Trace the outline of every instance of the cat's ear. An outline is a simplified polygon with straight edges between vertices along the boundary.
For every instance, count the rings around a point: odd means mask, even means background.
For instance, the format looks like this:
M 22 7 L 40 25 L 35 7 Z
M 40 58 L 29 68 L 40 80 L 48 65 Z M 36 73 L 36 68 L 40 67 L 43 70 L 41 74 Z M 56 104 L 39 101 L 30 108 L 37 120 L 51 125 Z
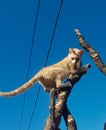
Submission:
M 74 50 L 71 48 L 69 48 L 69 53 L 74 53 Z
M 85 50 L 79 50 L 78 54 L 81 56 L 82 56 L 82 55 L 84 51 Z

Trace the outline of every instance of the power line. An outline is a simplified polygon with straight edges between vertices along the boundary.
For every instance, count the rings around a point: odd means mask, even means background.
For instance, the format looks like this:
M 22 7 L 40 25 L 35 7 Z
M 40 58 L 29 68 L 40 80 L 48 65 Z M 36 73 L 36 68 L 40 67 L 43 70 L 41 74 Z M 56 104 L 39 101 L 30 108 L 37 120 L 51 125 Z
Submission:
M 60 0 L 60 4 L 58 12 L 55 23 L 53 32 L 51 37 L 50 44 L 47 54 L 44 66 L 46 66 L 48 61 L 49 56 L 52 46 L 54 37 L 56 30 L 57 25 L 60 14 L 63 2 L 63 0 Z M 41 88 L 40 85 L 39 86 L 36 99 L 35 98 L 35 102 L 31 116 L 28 127 L 28 130 L 30 129 L 33 117 L 37 103 L 39 95 L 40 89 Z
M 39 10 L 40 4 L 40 0 L 38 0 L 37 11 L 35 19 L 34 28 L 32 37 L 32 41 L 31 44 L 32 42 L 31 46 L 29 58 L 28 67 L 26 78 L 27 82 L 29 78 L 29 74 L 31 63 L 32 55 L 34 44 L 34 38 L 36 30 L 38 18 Z M 23 114 L 24 112 L 25 102 L 27 91 L 24 95 L 23 100 L 22 110 L 21 115 L 19 127 L 19 130 L 21 130 L 22 124 Z
M 39 84 L 37 95 L 35 99 L 34 105 L 31 116 L 28 126 L 28 129 L 26 130 L 29 130 L 31 126 L 32 121 L 35 110 L 37 103 L 40 91 L 40 87 L 41 88 Z
M 58 12 L 55 23 L 53 32 L 51 38 L 50 44 L 47 54 L 46 60 L 44 66 L 46 66 L 48 61 L 49 55 L 52 45 L 54 37 L 56 30 L 57 25 L 60 14 L 63 2 L 63 0 L 60 0 L 60 4 Z

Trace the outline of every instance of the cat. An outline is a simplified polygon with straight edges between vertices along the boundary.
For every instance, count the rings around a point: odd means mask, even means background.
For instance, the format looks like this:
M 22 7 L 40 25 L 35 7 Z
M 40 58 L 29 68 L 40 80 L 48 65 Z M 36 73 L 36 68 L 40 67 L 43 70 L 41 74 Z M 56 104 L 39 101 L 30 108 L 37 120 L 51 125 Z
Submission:
M 33 76 L 30 80 L 15 90 L 8 92 L 0 92 L 0 96 L 5 96 L 7 97 L 14 96 L 21 93 L 25 91 L 31 87 L 32 87 L 34 83 L 38 81 L 44 88 L 44 90 L 47 92 L 51 92 L 49 91 L 53 88 L 59 89 L 58 88 L 62 86 L 63 83 L 62 82 L 65 78 L 72 77 L 73 73 L 78 71 L 77 70 L 81 67 L 81 60 L 83 52 L 83 50 L 80 50 L 76 48 L 69 48 L 69 52 L 68 54 L 64 59 L 57 63 L 47 67 L 42 68 L 38 73 Z

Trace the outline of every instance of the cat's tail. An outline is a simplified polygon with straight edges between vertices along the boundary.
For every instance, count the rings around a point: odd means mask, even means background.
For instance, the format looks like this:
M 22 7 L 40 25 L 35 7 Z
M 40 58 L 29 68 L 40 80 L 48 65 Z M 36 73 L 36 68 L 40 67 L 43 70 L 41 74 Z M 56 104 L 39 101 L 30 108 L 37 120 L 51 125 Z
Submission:
M 7 97 L 15 96 L 27 90 L 32 87 L 35 82 L 37 82 L 38 78 L 38 75 L 35 75 L 34 77 L 24 84 L 18 88 L 14 90 L 7 92 L 1 92 L 0 90 L 0 96 Z

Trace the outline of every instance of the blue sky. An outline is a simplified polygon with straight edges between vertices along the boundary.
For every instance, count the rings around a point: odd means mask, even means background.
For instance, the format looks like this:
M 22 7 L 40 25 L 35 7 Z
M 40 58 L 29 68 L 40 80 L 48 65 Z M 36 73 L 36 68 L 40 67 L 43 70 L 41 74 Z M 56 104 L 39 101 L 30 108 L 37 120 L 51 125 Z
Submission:
M 36 14 L 37 5 L 38 1 L 32 0 L 2 0 L 0 3 L 0 62 L 0 91 L 7 91 L 12 90 L 20 86 L 26 81 L 30 51 L 35 18 Z M 106 64 L 106 37 L 105 39 L 106 31 L 106 0 L 91 0 L 87 1 L 83 0 L 77 1 L 64 0 L 55 35 L 49 57 L 47 65 L 50 65 L 60 60 L 66 56 L 70 47 L 81 48 L 78 43 L 78 40 L 74 33 L 74 29 L 77 27 L 89 43 L 99 52 L 102 59 Z M 69 98 L 68 103 L 69 108 L 77 123 L 78 130 L 103 130 L 103 126 L 106 121 L 106 89 L 105 84 L 106 78 L 98 69 L 93 62 L 89 57 L 86 51 L 83 56 L 83 64 L 90 63 L 92 68 L 88 72 L 88 74 L 84 75 L 80 81 L 75 85 Z M 30 79 L 38 70 L 44 66 L 45 61 L 50 42 L 59 5 L 60 0 L 41 0 L 37 26 L 36 31 L 34 42 L 34 46 L 32 55 L 31 64 L 29 75 Z M 19 130 L 20 121 L 24 94 L 22 94 L 15 97 L 9 98 L 0 98 L 0 130 Z M 30 130 L 43 130 L 44 124 L 46 119 L 49 114 L 49 110 L 48 108 L 50 103 L 49 98 L 49 94 L 45 93 L 41 86 L 39 97 L 33 118 L 31 124 Z M 27 92 L 25 103 L 25 106 L 22 123 L 21 130 L 28 130 L 28 126 L 37 93 L 38 89 L 38 83 Z M 62 119 L 61 128 L 63 130 L 67 129 L 66 128 L 63 120 Z

